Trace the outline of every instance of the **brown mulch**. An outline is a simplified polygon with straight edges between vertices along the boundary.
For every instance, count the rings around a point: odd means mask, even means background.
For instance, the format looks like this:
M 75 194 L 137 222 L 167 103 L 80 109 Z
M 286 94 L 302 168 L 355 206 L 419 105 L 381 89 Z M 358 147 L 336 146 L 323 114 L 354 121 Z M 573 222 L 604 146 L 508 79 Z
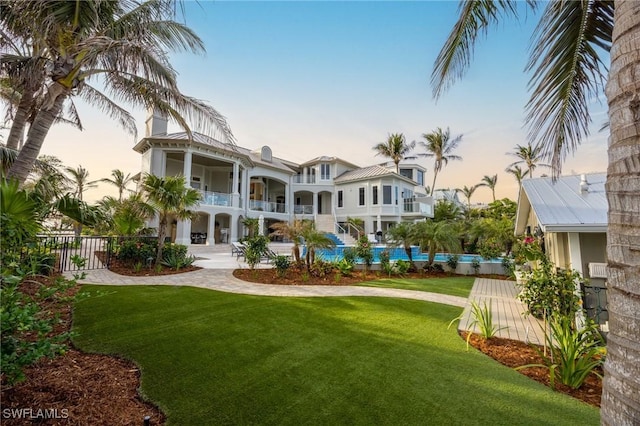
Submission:
M 150 416 L 152 425 L 164 425 L 166 417 L 155 405 L 142 400 L 138 392 L 140 381 L 140 372 L 132 362 L 117 357 L 84 353 L 75 349 L 71 349 L 53 360 L 45 359 L 26 370 L 27 380 L 13 387 L 2 385 L 2 408 L 31 408 L 35 417 L 38 409 L 57 410 L 48 412 L 58 415 L 58 419 L 37 420 L 13 419 L 2 418 L 2 425 L 30 425 L 34 424 L 53 425 L 141 425 L 145 416 Z M 386 278 L 379 272 L 355 272 L 352 277 L 336 278 L 335 274 L 322 277 L 308 276 L 304 281 L 300 272 L 289 271 L 284 277 L 277 277 L 275 269 L 260 269 L 254 271 L 243 269 L 234 271 L 234 276 L 250 282 L 289 285 L 347 285 L 373 279 Z M 485 340 L 474 334 L 469 341 L 471 345 L 506 366 L 512 367 L 543 362 L 537 352 L 529 345 L 519 341 L 497 338 Z M 592 374 L 580 389 L 575 390 L 556 384 L 556 390 L 595 406 L 599 407 L 602 388 L 601 380 Z M 68 330 L 71 324 L 71 304 L 47 304 L 46 309 L 59 314 L 64 322 L 55 329 L 59 332 Z M 526 368 L 518 372 L 548 386 L 549 382 L 548 370 L 541 368 Z M 115 272 L 125 275 L 135 275 L 129 266 L 114 263 Z M 449 275 L 446 273 L 411 273 L 406 278 L 423 278 Z M 23 284 L 23 291 L 33 295 L 40 284 L 32 282 Z M 77 291 L 78 287 L 69 289 L 69 296 Z M 145 274 L 156 275 L 156 271 L 146 270 Z M 177 272 L 186 272 L 186 268 Z
M 532 345 L 519 341 L 495 337 L 490 339 L 485 339 L 478 335 L 472 334 L 469 344 L 502 364 L 512 368 L 532 364 L 544 364 L 543 359 Z M 555 390 L 573 397 L 593 406 L 600 407 L 602 388 L 602 380 L 594 374 L 590 374 L 582 387 L 575 390 L 556 381 Z M 550 387 L 549 370 L 542 367 L 531 367 L 517 371 L 522 374 L 545 385 Z M 466 340 L 467 332 L 462 332 L 461 337 Z M 598 373 L 602 375 L 601 368 Z M 542 351 L 542 347 L 537 348 Z
M 85 353 L 72 348 L 72 344 L 67 342 L 69 349 L 64 354 L 51 359 L 42 359 L 25 370 L 26 380 L 11 387 L 2 381 L 1 397 L 2 403 L 2 419 L 0 423 L 4 425 L 30 425 L 34 424 L 49 425 L 142 425 L 145 416 L 150 416 L 150 425 L 161 425 L 165 423 L 165 415 L 151 403 L 143 401 L 138 392 L 140 384 L 140 372 L 133 362 L 112 356 Z M 72 306 L 68 297 L 61 302 L 52 298 L 40 303 L 41 310 L 53 316 L 57 315 L 62 321 L 54 327 L 53 335 L 70 330 Z M 35 295 L 41 285 L 45 285 L 54 277 L 38 277 L 21 283 L 21 291 L 29 295 Z M 68 289 L 62 296 L 73 296 L 79 289 L 79 285 Z M 14 408 L 14 415 L 6 411 Z M 19 419 L 17 413 L 23 413 Z
M 155 265 L 148 267 L 144 266 L 140 270 L 136 270 L 130 263 L 124 262 L 114 258 L 111 258 L 108 269 L 113 272 L 121 275 L 130 276 L 157 276 L 178 274 L 202 269 L 201 267 L 190 265 L 176 270 L 161 264 L 156 267 Z M 95 254 L 100 261 L 104 263 L 106 258 L 106 253 L 103 251 L 96 251 Z

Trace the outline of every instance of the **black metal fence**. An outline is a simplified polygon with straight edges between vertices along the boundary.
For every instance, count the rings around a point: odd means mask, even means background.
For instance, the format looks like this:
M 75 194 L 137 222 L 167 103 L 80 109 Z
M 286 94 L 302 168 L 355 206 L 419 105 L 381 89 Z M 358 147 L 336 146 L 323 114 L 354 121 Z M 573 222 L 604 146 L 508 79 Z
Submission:
M 583 307 L 586 313 L 587 317 L 591 319 L 598 324 L 604 324 L 609 320 L 607 305 L 608 307 L 607 292 L 607 288 L 603 286 L 593 285 L 586 285 L 582 282 L 581 287 L 583 298 Z

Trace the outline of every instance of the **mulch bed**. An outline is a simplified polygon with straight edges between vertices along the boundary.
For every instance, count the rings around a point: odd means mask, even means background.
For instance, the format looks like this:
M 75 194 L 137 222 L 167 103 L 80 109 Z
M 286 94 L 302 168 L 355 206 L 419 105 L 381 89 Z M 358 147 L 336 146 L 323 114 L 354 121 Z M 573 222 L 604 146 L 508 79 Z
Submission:
M 178 274 L 202 269 L 201 267 L 190 265 L 176 270 L 161 264 L 156 267 L 155 265 L 148 267 L 143 267 L 139 270 L 137 270 L 128 262 L 123 262 L 115 258 L 111 258 L 110 260 L 108 269 L 113 272 L 121 275 L 130 276 L 158 276 Z M 95 254 L 100 261 L 104 263 L 106 258 L 106 253 L 103 251 L 96 251 Z

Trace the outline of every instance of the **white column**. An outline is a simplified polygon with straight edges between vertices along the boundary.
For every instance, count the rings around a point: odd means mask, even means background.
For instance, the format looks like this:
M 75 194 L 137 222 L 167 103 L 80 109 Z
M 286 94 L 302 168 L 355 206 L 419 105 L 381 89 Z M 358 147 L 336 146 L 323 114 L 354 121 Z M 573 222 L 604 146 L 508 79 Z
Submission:
M 238 192 L 239 174 L 239 166 L 238 162 L 234 162 L 233 165 L 232 191 L 232 207 L 239 207 L 239 203 L 240 193 Z
M 210 213 L 209 217 L 208 230 L 207 239 L 208 245 L 213 246 L 215 245 L 215 215 Z
M 579 233 L 568 233 L 568 239 L 570 260 L 570 267 L 578 272 L 584 276 L 583 267 L 581 257 L 580 242 Z
M 176 244 L 191 245 L 191 220 L 180 220 L 177 224 L 176 240 L 175 242 Z
M 190 187 L 191 183 L 192 173 L 191 174 L 192 162 L 192 151 L 188 150 L 184 153 L 184 157 L 183 174 L 186 179 L 186 187 Z
M 238 242 L 238 235 L 239 227 L 238 220 L 239 216 L 235 213 L 231 214 L 229 230 L 230 233 L 228 243 L 234 242 Z

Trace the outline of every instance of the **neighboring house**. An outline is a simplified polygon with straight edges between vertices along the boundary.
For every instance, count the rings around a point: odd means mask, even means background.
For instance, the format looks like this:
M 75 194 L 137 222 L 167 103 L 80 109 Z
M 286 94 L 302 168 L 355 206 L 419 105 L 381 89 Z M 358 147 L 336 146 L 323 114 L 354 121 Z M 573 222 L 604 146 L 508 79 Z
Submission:
M 604 186 L 606 178 L 606 173 L 593 173 L 584 175 L 560 176 L 555 183 L 551 178 L 524 179 L 519 196 L 515 231 L 517 236 L 528 234 L 543 238 L 546 254 L 555 266 L 559 268 L 577 270 L 587 281 L 587 295 L 585 305 L 590 316 L 596 317 L 598 306 L 606 311 L 599 316 L 600 323 L 607 321 L 605 292 L 606 284 L 606 239 L 608 206 Z
M 345 222 L 349 216 L 364 219 L 366 233 L 374 233 L 402 220 L 415 220 L 433 216 L 433 204 L 416 181 L 378 166 L 377 173 L 368 174 L 372 168 L 363 169 L 340 158 L 324 156 L 299 164 L 276 157 L 268 146 L 253 150 L 220 142 L 202 134 L 194 133 L 190 142 L 185 132 L 167 134 L 167 120 L 154 113 L 147 118 L 146 136 L 134 146 L 134 150 L 142 155 L 142 172 L 159 176 L 185 175 L 191 187 L 201 190 L 202 200 L 196 210 L 196 217 L 190 221 L 173 220 L 169 232 L 172 241 L 182 244 L 200 243 L 209 245 L 236 241 L 247 233 L 242 221 L 246 218 L 263 218 L 266 230 L 273 223 L 282 221 L 290 222 L 297 218 L 315 220 L 318 230 L 339 233 L 339 222 Z M 413 173 L 418 177 L 419 166 L 406 167 L 405 173 Z M 367 188 L 364 205 L 359 195 L 360 187 Z M 148 225 L 157 226 L 157 220 Z
M 438 189 L 433 192 L 433 197 L 436 203 L 440 201 L 445 201 L 449 202 L 453 204 L 462 210 L 466 210 L 467 206 L 459 199 L 458 195 L 458 191 L 449 189 Z

